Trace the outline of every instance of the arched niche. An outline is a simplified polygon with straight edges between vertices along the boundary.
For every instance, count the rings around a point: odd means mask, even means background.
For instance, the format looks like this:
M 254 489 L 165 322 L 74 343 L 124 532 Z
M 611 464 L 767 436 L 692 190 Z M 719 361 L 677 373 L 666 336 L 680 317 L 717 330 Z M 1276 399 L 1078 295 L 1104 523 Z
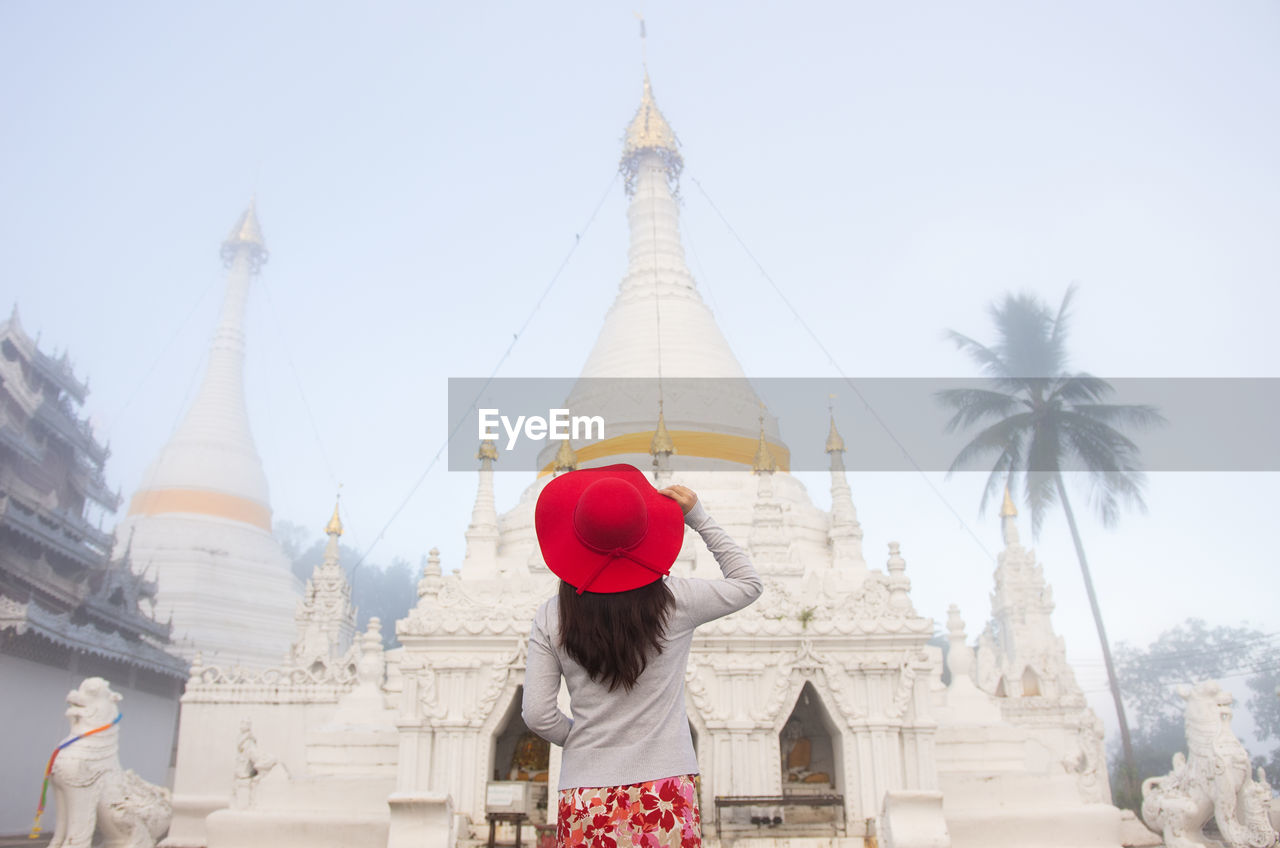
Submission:
M 1021 680 L 1021 693 L 1023 697 L 1033 697 L 1042 695 L 1042 691 L 1040 679 L 1033 669 L 1028 665 L 1024 670 Z
M 517 686 L 506 711 L 498 722 L 491 747 L 491 758 L 488 776 L 491 781 L 518 781 L 529 782 L 545 786 L 548 780 L 548 772 L 550 745 L 528 729 L 521 715 L 523 687 Z
M 840 731 L 812 683 L 806 681 L 802 687 L 790 715 L 779 733 L 781 782 L 783 794 L 837 794 L 842 792 L 843 756 Z

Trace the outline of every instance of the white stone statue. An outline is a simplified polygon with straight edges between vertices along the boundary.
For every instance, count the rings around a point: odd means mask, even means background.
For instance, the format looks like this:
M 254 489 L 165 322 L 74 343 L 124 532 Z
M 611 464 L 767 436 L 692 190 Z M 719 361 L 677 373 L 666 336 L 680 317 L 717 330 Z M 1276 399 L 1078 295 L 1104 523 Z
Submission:
M 89 677 L 67 696 L 71 738 L 108 725 L 105 730 L 84 737 L 62 749 L 55 759 L 51 776 L 57 805 L 56 828 L 49 848 L 91 848 L 96 830 L 101 834 L 104 848 L 153 848 L 168 830 L 172 814 L 169 790 L 146 782 L 131 770 L 123 770 L 119 761 L 119 726 L 114 724 L 119 715 L 116 704 L 122 699 L 103 678 Z
M 238 809 L 253 807 L 256 785 L 277 765 L 281 765 L 277 759 L 264 754 L 259 750 L 257 740 L 253 733 L 251 721 L 247 719 L 241 721 L 237 750 L 234 778 L 234 794 L 233 806 Z
M 1248 753 L 1230 728 L 1233 695 L 1222 690 L 1216 681 L 1204 681 L 1192 687 L 1179 687 L 1178 694 L 1187 701 L 1185 728 L 1189 755 L 1178 753 L 1173 756 L 1173 771 L 1162 777 L 1144 780 L 1142 814 L 1148 825 L 1162 834 L 1167 848 L 1270 848 L 1280 839 L 1268 818 L 1272 792 L 1261 769 L 1256 783 L 1252 778 Z M 1223 842 L 1205 836 L 1202 828 L 1213 817 Z

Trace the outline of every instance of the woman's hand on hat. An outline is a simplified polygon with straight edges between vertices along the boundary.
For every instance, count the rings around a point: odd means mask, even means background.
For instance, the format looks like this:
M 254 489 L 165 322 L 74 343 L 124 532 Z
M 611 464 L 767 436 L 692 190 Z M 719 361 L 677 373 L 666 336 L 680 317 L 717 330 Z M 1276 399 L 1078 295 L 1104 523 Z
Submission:
M 675 500 L 681 508 L 683 513 L 687 515 L 698 501 L 698 497 L 695 492 L 683 485 L 674 485 L 657 491 L 662 494 Z

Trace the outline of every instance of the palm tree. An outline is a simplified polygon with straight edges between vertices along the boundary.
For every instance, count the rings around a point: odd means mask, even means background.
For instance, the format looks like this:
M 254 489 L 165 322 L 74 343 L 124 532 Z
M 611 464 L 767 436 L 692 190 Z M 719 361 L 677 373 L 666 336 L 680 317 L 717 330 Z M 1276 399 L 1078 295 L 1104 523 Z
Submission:
M 956 456 L 949 473 L 980 461 L 984 464 L 994 458 L 979 509 L 1004 490 L 1017 491 L 1018 478 L 1031 513 L 1033 535 L 1038 535 L 1047 510 L 1060 503 L 1070 530 L 1103 653 L 1108 680 L 1118 716 L 1124 757 L 1125 796 L 1136 799 L 1135 770 L 1129 729 L 1104 624 L 1079 531 L 1064 481 L 1063 470 L 1081 470 L 1088 475 L 1093 503 L 1105 527 L 1115 525 L 1123 502 L 1146 511 L 1142 493 L 1146 478 L 1139 467 L 1138 446 L 1116 427 L 1121 426 L 1147 427 L 1165 421 L 1155 407 L 1103 403 L 1115 391 L 1109 383 L 1085 372 L 1068 372 L 1066 342 L 1069 309 L 1076 287 L 1068 287 L 1056 315 L 1032 294 L 1007 295 L 990 309 L 999 339 L 990 347 L 952 330 L 946 335 L 978 364 L 989 380 L 987 387 L 939 391 L 938 400 L 955 411 L 947 426 L 948 433 L 982 427 Z

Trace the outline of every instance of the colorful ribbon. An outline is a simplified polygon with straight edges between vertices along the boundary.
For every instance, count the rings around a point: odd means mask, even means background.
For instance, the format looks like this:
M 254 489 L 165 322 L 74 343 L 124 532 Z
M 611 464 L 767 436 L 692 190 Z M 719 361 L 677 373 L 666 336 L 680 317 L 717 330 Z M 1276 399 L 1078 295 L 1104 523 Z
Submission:
M 55 761 L 60 751 L 74 743 L 82 739 L 109 729 L 119 723 L 124 715 L 119 712 L 112 722 L 68 739 L 56 747 L 50 757 L 45 772 L 39 803 L 32 830 L 29 835 L 29 839 L 37 839 L 41 831 L 40 821 L 46 805 L 47 793 L 50 778 Z

